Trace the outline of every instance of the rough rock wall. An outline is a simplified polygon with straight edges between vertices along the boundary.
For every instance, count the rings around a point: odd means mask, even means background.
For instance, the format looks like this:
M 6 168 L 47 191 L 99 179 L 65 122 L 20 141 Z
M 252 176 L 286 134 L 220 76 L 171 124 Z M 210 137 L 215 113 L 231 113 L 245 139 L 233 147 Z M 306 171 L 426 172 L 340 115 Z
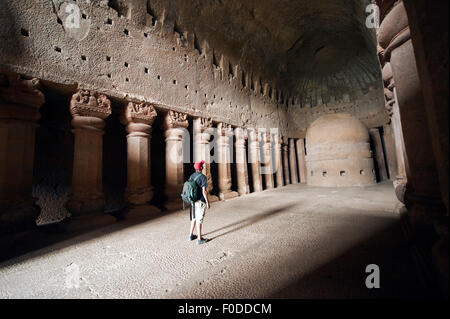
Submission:
M 267 80 L 252 75 L 254 71 L 244 69 L 238 64 L 232 64 L 226 56 L 217 54 L 220 50 L 210 47 L 207 41 L 200 43 L 193 32 L 178 30 L 174 12 L 157 17 L 144 0 L 118 1 L 23 0 L 19 1 L 2 1 L 0 13 L 0 42 L 2 46 L 0 52 L 0 70 L 17 72 L 43 79 L 47 85 L 61 84 L 72 91 L 78 85 L 85 88 L 97 90 L 117 99 L 134 99 L 151 102 L 161 109 L 171 109 L 187 113 L 194 116 L 212 117 L 216 121 L 223 121 L 236 126 L 279 127 L 283 135 L 295 137 L 310 122 L 302 116 L 308 117 L 311 109 L 301 107 L 292 96 Z M 378 109 L 377 101 L 362 98 L 366 107 L 356 111 L 359 118 L 368 117 L 367 109 Z M 70 28 L 72 7 L 75 3 L 80 10 L 80 28 Z M 358 105 L 364 104 L 356 101 Z

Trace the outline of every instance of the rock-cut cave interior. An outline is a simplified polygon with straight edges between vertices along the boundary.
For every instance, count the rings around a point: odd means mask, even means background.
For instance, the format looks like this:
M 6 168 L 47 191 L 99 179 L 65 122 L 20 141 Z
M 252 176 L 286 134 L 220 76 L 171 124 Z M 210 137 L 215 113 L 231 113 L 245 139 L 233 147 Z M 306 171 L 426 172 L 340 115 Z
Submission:
M 448 73 L 448 1 L 404 0 L 24 0 L 0 2 L 0 298 L 156 298 L 179 299 L 215 298 L 334 299 L 448 299 Z M 191 201 L 193 210 L 181 198 L 194 171 L 194 163 L 203 161 L 193 187 L 206 195 Z M 367 269 L 380 272 L 371 277 Z

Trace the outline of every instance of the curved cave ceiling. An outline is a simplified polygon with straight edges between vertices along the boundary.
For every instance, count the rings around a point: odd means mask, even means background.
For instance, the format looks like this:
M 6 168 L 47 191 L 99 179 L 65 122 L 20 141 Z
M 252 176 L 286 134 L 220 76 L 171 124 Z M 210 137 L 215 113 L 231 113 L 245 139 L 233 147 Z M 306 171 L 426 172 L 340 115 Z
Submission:
M 376 40 L 374 31 L 365 27 L 366 14 L 365 9 L 370 0 L 164 0 L 148 0 L 147 11 L 157 19 L 174 19 L 175 27 L 181 33 L 185 31 L 194 32 L 199 43 L 206 41 L 218 57 L 222 54 L 228 57 L 232 64 L 240 64 L 244 70 L 250 73 L 253 81 L 259 80 L 273 84 L 291 96 L 295 96 L 302 106 L 312 106 L 354 97 L 359 91 L 366 93 L 369 87 L 380 80 L 380 71 L 376 55 Z

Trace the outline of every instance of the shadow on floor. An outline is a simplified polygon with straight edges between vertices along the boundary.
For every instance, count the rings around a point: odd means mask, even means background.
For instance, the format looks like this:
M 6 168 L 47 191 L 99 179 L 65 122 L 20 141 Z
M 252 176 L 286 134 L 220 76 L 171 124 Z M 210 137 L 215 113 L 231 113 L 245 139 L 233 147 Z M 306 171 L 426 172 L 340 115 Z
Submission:
M 417 272 L 406 241 L 402 232 L 400 222 L 395 222 L 390 225 L 363 242 L 356 245 L 338 257 L 296 280 L 288 283 L 283 287 L 266 298 L 275 299 L 389 299 L 432 299 L 441 298 L 437 287 L 426 287 L 419 277 Z M 365 282 L 370 273 L 366 273 L 366 267 L 371 264 L 376 264 L 380 270 L 380 289 L 367 289 Z M 306 257 L 299 252 L 295 258 L 299 260 Z
M 73 244 L 72 238 L 77 238 L 77 243 L 81 243 L 104 235 L 113 233 L 138 224 L 142 223 L 177 212 L 180 208 L 176 207 L 169 208 L 165 207 L 158 208 L 154 206 L 147 205 L 134 208 L 127 208 L 120 212 L 115 212 L 114 214 L 90 215 L 77 219 L 66 219 L 58 223 L 46 225 L 38 226 L 33 230 L 14 234 L 7 235 L 0 237 L 0 262 L 4 262 L 31 252 L 31 256 L 22 257 L 19 259 L 32 258 L 37 254 L 36 250 L 48 247 L 52 245 L 57 245 L 55 249 L 62 249 Z M 1 268 L 19 262 L 11 260 L 0 267 Z
M 280 208 L 256 215 L 239 221 L 220 228 L 209 232 L 205 234 L 205 236 L 213 234 L 229 228 L 233 228 L 220 234 L 210 238 L 211 240 L 227 235 L 231 233 L 242 229 L 263 220 L 276 215 L 293 207 L 297 205 L 288 205 Z

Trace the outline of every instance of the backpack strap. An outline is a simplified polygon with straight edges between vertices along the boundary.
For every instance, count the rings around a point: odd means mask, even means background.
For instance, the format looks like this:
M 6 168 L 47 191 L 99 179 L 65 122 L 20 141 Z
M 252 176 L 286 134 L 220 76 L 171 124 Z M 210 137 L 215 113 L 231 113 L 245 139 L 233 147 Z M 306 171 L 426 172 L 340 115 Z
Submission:
M 194 179 L 193 181 L 196 182 L 199 177 L 203 175 L 202 173 L 199 173 Z
M 197 172 L 193 173 L 189 178 L 189 180 L 196 182 L 199 177 L 203 175 L 202 173 L 198 173 L 197 175 Z M 195 178 L 194 176 L 195 174 Z

